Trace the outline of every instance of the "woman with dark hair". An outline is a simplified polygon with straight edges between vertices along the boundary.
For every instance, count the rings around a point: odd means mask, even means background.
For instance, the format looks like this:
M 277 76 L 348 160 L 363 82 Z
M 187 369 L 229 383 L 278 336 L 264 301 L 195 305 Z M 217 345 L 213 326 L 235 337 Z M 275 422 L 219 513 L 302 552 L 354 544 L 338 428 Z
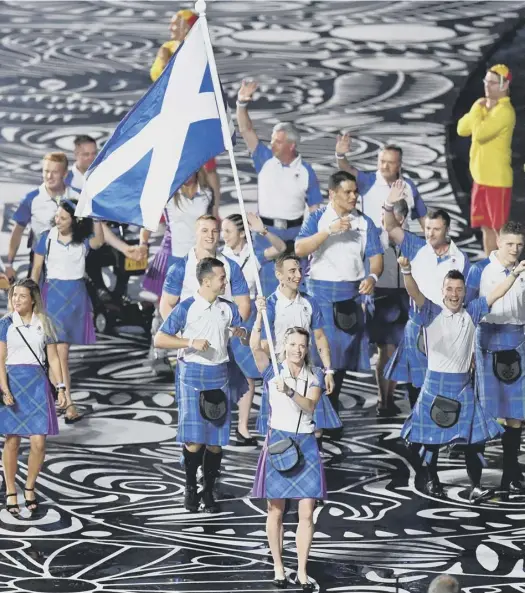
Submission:
M 238 264 L 248 285 L 252 305 L 251 309 L 252 313 L 245 325 L 248 332 L 251 328 L 255 319 L 256 311 L 254 301 L 256 293 L 255 271 L 250 259 L 250 252 L 241 215 L 236 213 L 228 216 L 222 222 L 222 234 L 225 244 L 222 253 Z M 250 348 L 242 343 L 241 338 L 233 338 L 230 343 L 235 361 L 248 381 L 248 390 L 238 402 L 239 414 L 239 422 L 236 437 L 240 444 L 253 446 L 257 444 L 256 437 L 251 437 L 248 427 L 249 416 L 255 391 L 255 380 L 261 376 L 255 364 Z M 251 231 L 265 237 L 271 245 L 262 251 L 255 251 L 257 271 L 264 261 L 272 261 L 281 255 L 286 249 L 286 243 L 276 235 L 268 231 L 259 216 L 249 212 L 247 216 Z
M 283 518 L 286 499 L 298 499 L 299 520 L 296 537 L 296 543 L 298 559 L 297 582 L 305 592 L 314 591 L 314 585 L 307 576 L 307 563 L 314 532 L 313 513 L 317 500 L 326 498 L 326 487 L 324 470 L 314 431 L 313 415 L 325 384 L 322 369 L 309 366 L 308 356 L 310 335 L 303 327 L 292 327 L 286 331 L 279 349 L 280 355 L 279 376 L 276 376 L 268 356 L 261 344 L 262 312 L 266 306 L 263 298 L 256 301 L 258 311 L 250 339 L 250 344 L 257 367 L 261 373 L 269 394 L 270 416 L 266 441 L 259 459 L 253 491 L 253 497 L 268 499 L 268 512 L 266 530 L 274 565 L 275 578 L 274 583 L 278 588 L 286 588 L 288 583 L 282 559 L 283 539 Z M 290 453 L 295 454 L 296 462 L 288 463 Z M 291 439 L 293 445 L 286 448 Z
M 35 282 L 39 281 L 44 262 L 46 267 L 45 281 L 42 291 L 42 296 L 47 314 L 53 323 L 57 336 L 57 348 L 66 390 L 67 407 L 65 413 L 65 423 L 73 423 L 82 419 L 71 400 L 71 383 L 69 369 L 69 350 L 71 344 L 92 344 L 96 341 L 91 302 L 84 280 L 86 255 L 90 249 L 97 249 L 104 244 L 104 237 L 102 223 L 74 217 L 77 201 L 67 199 L 60 202 L 51 230 L 43 233 L 36 247 L 31 277 Z
M 0 406 L 0 432 L 6 436 L 2 455 L 6 490 L 6 509 L 13 515 L 19 515 L 15 480 L 18 454 L 21 437 L 29 437 L 30 447 L 25 488 L 25 507 L 32 512 L 37 510 L 38 502 L 34 490 L 37 478 L 44 460 L 46 435 L 58 435 L 58 428 L 55 407 L 44 365 L 46 357 L 53 377 L 57 380 L 58 406 L 65 407 L 65 386 L 62 380 L 62 373 L 57 351 L 54 329 L 44 312 L 39 287 L 30 279 L 24 279 L 11 286 L 8 295 L 10 312 L 0 320 L 0 384 L 4 406 Z

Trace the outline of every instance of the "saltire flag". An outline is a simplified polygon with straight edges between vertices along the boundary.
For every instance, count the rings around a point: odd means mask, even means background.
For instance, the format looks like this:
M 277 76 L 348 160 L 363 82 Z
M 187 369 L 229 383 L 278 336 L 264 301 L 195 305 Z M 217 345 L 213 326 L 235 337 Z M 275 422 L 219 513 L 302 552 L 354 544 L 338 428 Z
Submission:
M 202 32 L 201 23 L 197 21 L 158 79 L 119 124 L 87 172 L 85 182 L 75 215 L 138 225 L 153 231 L 157 229 L 164 207 L 169 199 L 191 175 L 210 159 L 226 150 Z M 228 114 L 231 139 L 235 143 L 234 125 Z

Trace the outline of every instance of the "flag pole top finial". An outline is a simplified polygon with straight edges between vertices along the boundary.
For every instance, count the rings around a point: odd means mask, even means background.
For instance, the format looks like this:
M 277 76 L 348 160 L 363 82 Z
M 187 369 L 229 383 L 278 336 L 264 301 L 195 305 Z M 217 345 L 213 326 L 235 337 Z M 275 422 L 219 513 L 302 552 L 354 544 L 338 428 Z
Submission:
M 206 4 L 205 0 L 198 0 L 195 4 L 195 8 L 196 12 L 200 15 L 205 15 L 206 13 Z

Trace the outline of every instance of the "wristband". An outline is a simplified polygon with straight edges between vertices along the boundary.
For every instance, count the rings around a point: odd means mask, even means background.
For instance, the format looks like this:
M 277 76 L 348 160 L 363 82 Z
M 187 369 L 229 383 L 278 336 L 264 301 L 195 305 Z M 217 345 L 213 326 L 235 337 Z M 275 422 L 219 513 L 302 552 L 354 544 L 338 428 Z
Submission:
M 267 235 L 269 231 L 268 231 L 267 227 L 264 227 L 263 230 L 258 233 L 258 234 L 262 236 L 266 236 Z
M 367 276 L 374 279 L 375 283 L 377 283 L 379 278 L 378 277 L 375 273 L 371 273 Z
M 394 208 L 393 205 L 392 205 L 387 202 L 386 201 L 383 205 L 383 209 L 387 212 L 393 212 Z
M 289 387 L 287 392 L 286 393 L 287 396 L 291 399 L 293 398 L 295 394 L 295 390 L 293 388 Z
M 249 101 L 243 101 L 237 100 L 236 103 L 237 107 L 244 108 L 246 108 L 249 103 Z
M 331 374 L 332 375 L 336 372 L 332 369 L 328 368 L 324 370 L 324 374 L 327 375 Z
M 409 269 L 403 269 L 402 267 L 401 272 L 404 275 L 411 275 L 411 271 L 410 267 Z
M 192 337 L 191 339 L 189 339 L 188 349 L 189 348 L 193 348 L 194 340 Z
M 57 383 L 55 386 L 56 390 L 65 389 L 65 387 L 66 387 L 64 383 Z
M 339 160 L 346 159 L 346 154 L 344 153 L 339 153 L 335 152 L 335 158 Z

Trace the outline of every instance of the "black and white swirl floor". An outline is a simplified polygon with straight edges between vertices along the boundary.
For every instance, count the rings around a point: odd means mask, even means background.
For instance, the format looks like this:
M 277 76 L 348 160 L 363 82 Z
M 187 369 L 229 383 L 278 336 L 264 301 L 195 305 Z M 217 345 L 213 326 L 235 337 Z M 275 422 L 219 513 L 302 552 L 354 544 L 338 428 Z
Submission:
M 74 397 L 90 414 L 75 426 L 61 425 L 60 436 L 50 440 L 39 489 L 44 501 L 42 514 L 34 518 L 24 511 L 19 520 L 0 510 L 0 591 L 142 593 L 270 590 L 273 574 L 266 540 L 264 504 L 249 499 L 259 449 L 228 446 L 219 488 L 223 511 L 219 515 L 187 514 L 182 507 L 184 476 L 179 464 L 180 448 L 174 444 L 177 417 L 171 377 L 153 376 L 147 363 L 148 340 L 142 334 L 124 331 L 112 336 L 100 335 L 97 346 L 73 350 Z M 251 75 L 261 81 L 263 96 L 252 110 L 258 131 L 266 139 L 275 120 L 295 121 L 303 135 L 302 152 L 314 165 L 323 185 L 333 168 L 334 136 L 340 128 L 350 130 L 355 137 L 353 163 L 362 168 L 374 168 L 378 146 L 393 139 L 404 147 L 406 171 L 417 180 L 426 203 L 447 208 L 454 219 L 453 234 L 476 259 L 480 246 L 467 227 L 467 215 L 448 180 L 445 133 L 458 92 L 487 51 L 525 16 L 525 2 L 367 2 L 219 0 L 207 3 L 219 70 L 232 105 L 240 79 Z M 417 491 L 407 450 L 397 436 L 408 409 L 400 393 L 398 402 L 404 413 L 393 419 L 377 420 L 374 413 L 376 396 L 371 376 L 347 377 L 342 398 L 345 437 L 325 445 L 330 501 L 316 511 L 316 530 L 309 571 L 322 591 L 365 592 L 424 591 L 435 574 L 445 571 L 457 575 L 465 592 L 525 591 L 524 552 L 525 498 L 490 500 L 478 507 L 468 506 L 462 459 L 441 458 L 441 479 L 449 486 L 447 501 L 435 500 Z M 103 141 L 149 85 L 148 70 L 160 41 L 164 40 L 169 17 L 182 3 L 139 0 L 61 1 L 0 1 L 0 204 L 2 219 L 0 254 L 6 254 L 13 209 L 26 191 L 39 184 L 39 158 L 50 149 L 71 150 L 74 135 L 86 132 Z M 236 149 L 246 199 L 254 206 L 257 183 L 242 141 Z M 293 507 L 285 521 L 287 568 L 294 569 L 296 515 Z M 236 209 L 229 163 L 220 159 L 226 214 Z M 498 483 L 499 445 L 488 448 L 487 482 Z M 16 263 L 22 275 L 27 253 L 21 252 Z M 23 455 L 19 474 L 23 481 L 27 457 Z

